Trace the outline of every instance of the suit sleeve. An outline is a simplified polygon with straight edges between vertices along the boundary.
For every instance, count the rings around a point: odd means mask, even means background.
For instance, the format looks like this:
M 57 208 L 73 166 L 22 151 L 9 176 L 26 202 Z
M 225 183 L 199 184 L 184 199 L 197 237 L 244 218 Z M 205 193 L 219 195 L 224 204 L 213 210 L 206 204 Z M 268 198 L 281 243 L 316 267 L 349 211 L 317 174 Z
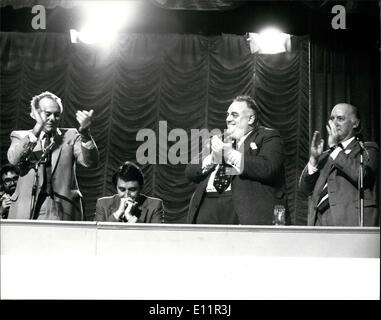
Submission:
M 285 154 L 282 140 L 279 133 L 275 130 L 271 130 L 264 136 L 261 144 L 258 153 L 252 153 L 250 149 L 244 155 L 244 167 L 241 176 L 248 179 L 270 184 L 274 183 L 281 172 L 282 172 L 285 158 Z
M 205 172 L 203 172 L 202 167 L 202 160 L 203 160 L 202 156 L 202 152 L 192 159 L 190 163 L 187 164 L 185 171 L 185 175 L 187 179 L 193 182 L 198 183 L 202 181 L 210 172 L 210 169 Z
M 107 215 L 106 208 L 101 204 L 103 203 L 99 200 L 97 200 L 96 207 L 96 211 L 94 221 L 103 221 L 116 222 L 120 222 L 112 215 L 112 211 L 108 214 Z
M 36 142 L 31 142 L 28 134 L 23 137 L 18 133 L 19 132 L 13 131 L 10 136 L 11 140 L 11 144 L 8 150 L 7 156 L 10 163 L 14 165 L 17 165 L 26 160 L 27 157 L 31 154 L 33 150 L 36 145 Z
M 311 175 L 308 172 L 308 167 L 307 164 L 301 174 L 298 184 L 298 186 L 300 191 L 308 196 L 312 194 L 315 186 L 315 184 L 320 174 L 320 170 L 317 171 Z
M 360 156 L 353 157 L 349 157 L 345 152 L 341 151 L 334 160 L 332 160 L 334 166 L 346 176 L 353 184 L 357 184 L 358 180 L 360 161 Z M 366 149 L 367 152 L 364 152 L 363 156 L 364 166 L 364 185 L 372 184 L 372 182 L 377 175 L 378 161 L 378 148 L 375 143 L 371 143 Z
M 163 223 L 164 217 L 164 207 L 163 202 L 161 199 L 158 203 L 156 208 L 154 209 L 150 223 Z
M 164 219 L 164 207 L 163 202 L 164 201 L 160 200 L 157 206 L 152 215 L 151 223 L 163 223 Z
M 82 165 L 83 166 L 89 168 L 93 168 L 97 166 L 99 159 L 99 154 L 98 149 L 92 137 L 90 135 L 90 140 L 86 141 L 87 142 L 83 141 L 81 135 L 75 130 L 76 131 L 76 135 L 74 145 L 74 155 L 76 159 L 76 161 Z

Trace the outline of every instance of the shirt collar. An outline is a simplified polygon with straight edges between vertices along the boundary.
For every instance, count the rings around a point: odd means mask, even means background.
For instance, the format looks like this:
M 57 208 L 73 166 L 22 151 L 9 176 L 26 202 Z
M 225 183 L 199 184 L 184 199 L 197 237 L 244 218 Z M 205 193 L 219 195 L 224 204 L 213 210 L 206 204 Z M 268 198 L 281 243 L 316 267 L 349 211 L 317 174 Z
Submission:
M 253 130 L 250 130 L 250 131 L 238 140 L 237 141 L 237 149 L 239 149 L 241 145 L 242 145 L 245 140 L 250 134 Z
M 352 137 L 340 143 L 342 144 L 344 148 L 348 148 L 346 147 L 353 141 L 355 137 Z
M 39 138 L 41 139 L 39 140 L 43 140 L 45 137 L 46 134 L 43 130 L 40 134 Z M 57 127 L 56 132 L 53 136 L 57 135 L 60 136 L 61 136 L 61 132 L 59 128 L 58 129 Z

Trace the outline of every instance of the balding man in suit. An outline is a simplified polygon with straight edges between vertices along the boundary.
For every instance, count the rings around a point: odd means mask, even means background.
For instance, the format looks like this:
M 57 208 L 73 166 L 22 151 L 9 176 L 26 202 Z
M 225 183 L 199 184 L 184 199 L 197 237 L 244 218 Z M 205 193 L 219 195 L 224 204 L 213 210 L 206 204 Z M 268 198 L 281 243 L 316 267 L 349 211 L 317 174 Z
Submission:
M 188 179 L 198 184 L 190 203 L 188 215 L 188 223 L 205 224 L 231 224 L 254 225 L 269 225 L 274 224 L 274 209 L 280 206 L 284 208 L 284 217 L 286 221 L 287 209 L 287 201 L 284 164 L 285 160 L 285 152 L 282 139 L 278 131 L 273 129 L 263 127 L 258 125 L 258 108 L 254 99 L 249 96 L 237 96 L 230 105 L 226 114 L 226 122 L 227 128 L 223 137 L 214 135 L 211 140 L 211 146 L 212 152 L 204 158 L 201 152 L 199 158 L 187 165 L 185 173 Z
M 378 163 L 378 147 L 376 143 L 372 142 L 359 143 L 356 139 L 356 134 L 360 133 L 360 116 L 357 108 L 347 103 L 338 103 L 332 110 L 330 119 L 326 127 L 328 134 L 328 145 L 329 149 L 323 152 L 324 142 L 320 137 L 320 133 L 315 131 L 312 138 L 309 161 L 302 173 L 299 182 L 299 189 L 307 195 L 312 195 L 312 207 L 308 216 L 308 225 L 315 226 L 360 226 L 359 209 L 359 198 L 358 183 L 361 151 L 363 151 L 364 167 L 364 226 L 379 226 L 379 214 L 377 209 L 376 186 Z
M 11 132 L 11 143 L 8 153 L 9 162 L 20 167 L 20 174 L 16 189 L 11 198 L 11 203 L 8 219 L 70 220 L 84 220 L 81 200 L 82 196 L 79 190 L 76 175 L 76 162 L 86 167 L 93 167 L 97 165 L 99 156 L 97 147 L 90 134 L 90 128 L 93 111 L 77 111 L 76 118 L 79 124 L 79 129 L 69 128 L 58 128 L 63 110 L 62 100 L 51 92 L 44 92 L 32 98 L 31 105 L 31 116 L 36 122 L 33 129 L 15 131 Z

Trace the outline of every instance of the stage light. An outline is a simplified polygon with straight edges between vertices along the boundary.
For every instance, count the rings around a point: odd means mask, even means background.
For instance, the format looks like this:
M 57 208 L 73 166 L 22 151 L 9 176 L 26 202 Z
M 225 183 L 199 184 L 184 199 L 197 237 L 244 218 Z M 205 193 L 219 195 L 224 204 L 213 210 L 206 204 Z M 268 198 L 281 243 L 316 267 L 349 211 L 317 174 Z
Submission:
M 256 52 L 268 54 L 272 54 L 284 52 L 289 51 L 290 47 L 290 35 L 282 32 L 277 29 L 273 27 L 270 27 L 265 29 L 258 33 L 249 33 L 249 37 L 250 45 L 252 53 Z
M 105 45 L 111 44 L 115 39 L 119 30 L 124 26 L 132 22 L 135 12 L 137 1 L 84 1 L 82 5 L 84 16 L 84 22 L 80 30 L 77 34 L 77 38 L 82 42 L 90 44 L 97 43 Z

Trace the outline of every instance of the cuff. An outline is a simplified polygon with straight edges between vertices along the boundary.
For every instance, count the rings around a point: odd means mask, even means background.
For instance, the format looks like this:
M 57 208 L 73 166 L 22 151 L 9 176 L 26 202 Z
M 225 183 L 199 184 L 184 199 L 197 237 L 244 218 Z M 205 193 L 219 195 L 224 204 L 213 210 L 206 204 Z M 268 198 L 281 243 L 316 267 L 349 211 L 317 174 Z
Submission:
M 86 141 L 81 141 L 81 145 L 87 149 L 91 149 L 95 146 L 94 145 L 92 140 L 87 140 L 89 141 L 84 142 Z
M 227 156 L 226 161 L 226 162 L 232 166 L 237 170 L 240 172 L 242 171 L 241 168 L 242 160 L 243 156 L 242 153 L 236 150 L 231 150 Z
M 29 141 L 34 144 L 35 143 L 37 143 L 38 138 L 31 132 L 29 132 L 28 137 L 29 137 Z
M 138 219 L 137 217 L 133 215 L 130 219 L 127 220 L 127 223 L 137 223 Z
M 307 165 L 308 170 L 308 174 L 311 175 L 318 171 L 317 167 L 312 166 L 309 161 Z
M 213 161 L 212 154 L 208 154 L 210 155 L 206 156 L 202 162 L 202 169 L 205 169 L 206 167 L 211 165 Z

